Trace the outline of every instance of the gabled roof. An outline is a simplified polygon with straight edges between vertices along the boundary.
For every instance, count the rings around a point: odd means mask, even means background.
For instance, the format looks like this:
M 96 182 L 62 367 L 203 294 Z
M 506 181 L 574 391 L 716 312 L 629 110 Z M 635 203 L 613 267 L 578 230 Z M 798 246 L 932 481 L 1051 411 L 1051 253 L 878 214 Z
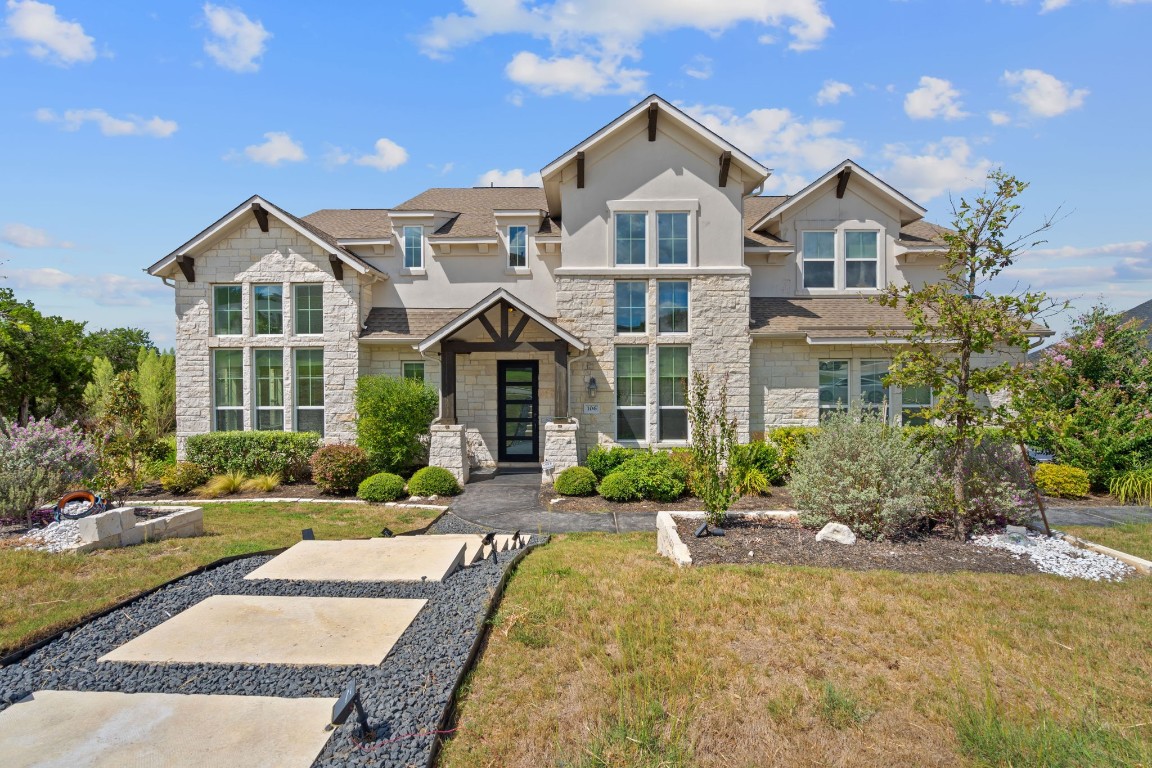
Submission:
M 371 240 L 391 238 L 392 226 L 388 210 L 384 209 L 323 209 L 302 217 L 302 220 L 330 234 L 339 240 Z
M 587 347 L 586 343 L 501 287 L 421 341 L 417 348 L 422 353 L 453 334 L 502 301 L 507 303 L 519 310 L 560 339 L 581 351 Z
M 788 211 L 794 209 L 804 201 L 818 192 L 825 185 L 837 178 L 841 171 L 848 170 L 850 174 L 848 182 L 849 186 L 863 182 L 882 196 L 892 201 L 899 208 L 899 218 L 901 225 L 907 225 L 922 218 L 926 213 L 926 209 L 865 169 L 850 159 L 846 159 L 796 194 L 789 197 L 787 201 L 771 209 L 750 228 L 755 231 L 759 231 L 771 221 L 779 219 Z
M 538 187 L 475 187 L 471 188 L 431 188 L 391 209 L 396 212 L 437 211 L 457 214 L 429 236 L 438 239 L 458 239 L 496 238 L 498 234 L 496 216 L 498 211 L 534 211 L 543 217 L 542 234 L 551 234 L 552 225 L 547 216 L 547 204 L 543 190 Z
M 621 130 L 635 119 L 645 119 L 650 105 L 656 104 L 659 110 L 657 120 L 671 120 L 692 134 L 721 151 L 732 151 L 732 161 L 745 169 L 751 177 L 745 183 L 745 194 L 749 193 L 763 182 L 772 172 L 768 168 L 658 95 L 652 94 L 545 166 L 541 172 L 551 209 L 555 215 L 561 212 L 559 196 L 557 192 L 554 177 L 561 169 L 576 159 L 577 153 L 585 151 L 600 143 Z
M 222 236 L 229 226 L 241 217 L 253 215 L 253 206 L 258 204 L 270 215 L 275 217 L 326 252 L 333 255 L 361 274 L 370 274 L 376 277 L 388 276 L 362 259 L 339 245 L 335 237 L 312 224 L 289 213 L 258 195 L 254 195 L 171 253 L 146 269 L 149 274 L 157 275 L 175 262 L 178 257 L 186 255 Z
M 418 341 L 433 333 L 465 312 L 466 308 L 373 307 L 370 312 L 361 335 L 361 339 L 372 340 Z

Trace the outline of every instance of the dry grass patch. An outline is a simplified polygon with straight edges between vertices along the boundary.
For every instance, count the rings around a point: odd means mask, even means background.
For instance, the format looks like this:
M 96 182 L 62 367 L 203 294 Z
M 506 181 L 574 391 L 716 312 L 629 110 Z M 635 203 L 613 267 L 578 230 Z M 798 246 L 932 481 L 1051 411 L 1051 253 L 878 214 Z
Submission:
M 504 596 L 487 649 L 470 682 L 460 712 L 460 731 L 445 748 L 442 766 L 824 766 L 1083 765 L 1075 758 L 1099 747 L 1133 765 L 1151 761 L 1152 580 L 1101 585 L 1052 577 L 964 573 L 907 574 L 773 566 L 719 566 L 681 570 L 655 554 L 652 534 L 609 536 L 591 534 L 560 537 L 524 559 Z
M 1126 523 L 1111 527 L 1087 526 L 1061 526 L 1060 529 L 1073 536 L 1121 551 L 1142 558 L 1152 560 L 1152 523 Z
M 16 550 L 10 547 L 0 549 L 0 653 L 7 652 L 49 635 L 77 620 L 222 557 L 284 547 L 299 541 L 302 528 L 313 528 L 318 538 L 353 538 L 377 535 L 385 525 L 398 533 L 424 526 L 436 513 L 428 510 L 391 508 L 367 505 L 302 503 L 288 504 L 237 503 L 204 505 L 205 537 L 170 539 L 125 548 L 82 554 L 59 554 Z

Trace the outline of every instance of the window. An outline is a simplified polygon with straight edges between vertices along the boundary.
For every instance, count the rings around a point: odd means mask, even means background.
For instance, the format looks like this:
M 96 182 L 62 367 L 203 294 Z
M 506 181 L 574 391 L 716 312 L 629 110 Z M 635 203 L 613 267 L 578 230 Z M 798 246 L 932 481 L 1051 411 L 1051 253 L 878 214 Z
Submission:
M 645 441 L 646 435 L 647 408 L 646 377 L 647 349 L 643 347 L 617 347 L 616 352 L 617 437 L 618 441 Z
M 932 387 L 925 385 L 918 386 L 906 386 L 902 388 L 902 424 L 908 426 L 921 426 L 928 424 L 928 419 L 921 414 L 932 405 Z
M 295 384 L 296 412 L 295 427 L 297 432 L 315 432 L 324 435 L 324 391 L 323 368 L 323 351 L 316 349 L 300 349 L 295 351 Z
M 254 285 L 253 289 L 255 309 L 255 334 L 260 335 L 274 335 L 283 333 L 283 287 L 279 285 Z
M 643 281 L 617 281 L 616 286 L 616 333 L 644 333 L 646 329 L 646 297 L 647 283 Z
M 803 260 L 803 287 L 808 288 L 835 288 L 835 231 L 805 231 L 802 238 Z
M 423 269 L 423 227 L 415 226 L 404 226 L 403 231 L 404 263 L 404 269 Z
M 256 349 L 254 353 L 253 363 L 255 371 L 255 429 L 280 431 L 284 430 L 283 369 L 283 353 L 281 349 Z
M 213 356 L 214 394 L 214 427 L 216 431 L 230 431 L 243 430 L 243 349 L 216 349 Z
M 323 334 L 323 284 L 300 284 L 293 286 L 293 300 L 295 316 L 295 325 L 294 330 L 296 334 Z
M 877 245 L 878 233 L 874 231 L 846 231 L 844 235 L 845 241 L 845 288 L 877 288 Z
M 402 362 L 402 378 L 415 380 L 423 383 L 425 380 L 425 363 L 421 361 L 414 362 Z
M 215 285 L 214 290 L 214 334 L 219 335 L 242 335 L 243 331 L 242 298 L 242 285 Z
M 664 441 L 686 441 L 688 436 L 687 399 L 688 375 L 688 348 L 661 346 L 659 350 L 658 370 L 659 374 L 659 440 Z
M 663 265 L 688 265 L 688 214 L 684 212 L 659 212 L 657 216 L 658 250 L 658 264 Z
M 508 232 L 509 268 L 522 268 L 527 267 L 527 228 L 524 226 L 509 226 Z
M 834 412 L 847 410 L 849 402 L 849 360 L 821 360 L 819 364 L 819 415 L 821 422 Z
M 658 329 L 660 333 L 688 333 L 689 281 L 669 281 L 658 283 L 658 310 L 659 318 Z
M 879 415 L 884 408 L 883 416 L 887 419 L 887 404 L 891 399 L 883 382 L 884 378 L 888 375 L 888 360 L 860 360 L 860 399 L 862 408 L 873 411 Z
M 615 220 L 616 265 L 645 265 L 647 261 L 646 237 L 647 213 L 616 213 Z

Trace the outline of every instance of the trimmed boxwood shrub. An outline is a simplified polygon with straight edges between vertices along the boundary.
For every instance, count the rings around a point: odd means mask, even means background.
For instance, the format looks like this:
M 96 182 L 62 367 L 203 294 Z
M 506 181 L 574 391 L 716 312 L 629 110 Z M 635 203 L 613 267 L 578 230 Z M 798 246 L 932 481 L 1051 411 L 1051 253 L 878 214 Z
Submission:
M 628 475 L 642 498 L 655 501 L 670 502 L 679 499 L 687 489 L 687 474 L 682 464 L 675 460 L 665 450 L 655 452 L 638 452 L 619 466 L 612 474 L 621 473 Z
M 186 446 L 186 457 L 188 461 L 198 464 L 210 475 L 239 472 L 249 476 L 277 474 L 287 483 L 307 479 L 310 458 L 320 446 L 320 434 L 307 432 L 255 431 L 207 432 L 189 437 Z
M 193 462 L 179 462 L 165 470 L 160 478 L 161 485 L 167 492 L 183 495 L 188 493 L 207 482 L 210 476 L 204 468 Z
M 606 448 L 598 445 L 589 450 L 585 464 L 594 474 L 599 482 L 614 471 L 622 464 L 629 459 L 645 452 L 639 449 L 634 449 L 617 446 Z
M 769 431 L 765 441 L 777 448 L 781 476 L 786 477 L 791 474 L 792 469 L 798 455 L 819 432 L 820 427 L 790 426 L 775 428 Z
M 1039 490 L 1046 495 L 1063 498 L 1082 498 L 1088 495 L 1090 488 L 1090 478 L 1087 472 L 1079 468 L 1063 465 L 1045 463 L 1037 466 L 1034 471 L 1034 479 Z
M 311 462 L 312 480 L 322 492 L 333 494 L 351 494 L 371 472 L 368 457 L 359 447 L 350 445 L 329 445 L 321 448 L 312 455 Z
M 631 475 L 618 471 L 610 474 L 602 480 L 598 488 L 600 494 L 605 500 L 620 502 L 626 502 L 639 500 L 644 498 L 636 485 L 635 478 Z
M 456 496 L 462 491 L 454 475 L 443 467 L 429 466 L 419 470 L 409 479 L 408 490 L 411 495 L 418 496 Z
M 574 466 L 566 469 L 559 473 L 554 484 L 554 490 L 561 495 L 570 496 L 589 496 L 596 493 L 596 478 L 593 472 L 586 467 Z
M 358 498 L 371 502 L 384 502 L 395 501 L 405 496 L 405 482 L 402 477 L 388 472 L 382 472 L 370 476 L 361 483 L 357 491 Z

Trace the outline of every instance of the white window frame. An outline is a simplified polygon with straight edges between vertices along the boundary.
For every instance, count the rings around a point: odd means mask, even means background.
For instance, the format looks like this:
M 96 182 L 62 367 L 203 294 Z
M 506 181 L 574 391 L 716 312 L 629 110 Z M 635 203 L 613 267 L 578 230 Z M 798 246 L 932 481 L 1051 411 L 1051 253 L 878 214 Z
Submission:
M 614 384 L 613 391 L 615 400 L 614 409 L 614 434 L 616 442 L 627 444 L 644 444 L 648 442 L 649 420 L 649 394 L 650 378 L 648 369 L 649 361 L 649 347 L 645 345 L 631 345 L 623 344 L 615 347 L 614 360 Z M 622 349 L 639 350 L 643 353 L 643 361 L 642 368 L 644 376 L 643 387 L 643 405 L 639 406 L 630 405 L 626 406 L 619 406 L 620 370 L 620 353 Z M 619 415 L 622 410 L 642 412 L 643 435 L 633 438 L 621 438 L 619 428 L 620 424 Z
M 795 237 L 798 244 L 796 255 L 796 295 L 852 294 L 876 294 L 887 284 L 887 240 L 884 226 L 871 220 L 840 222 L 824 220 L 795 222 Z M 876 278 L 874 287 L 847 287 L 847 240 L 849 233 L 874 233 L 876 246 L 875 270 Z M 806 259 L 804 239 L 808 233 L 833 233 L 833 283 L 831 287 L 805 287 L 806 267 L 807 262 L 828 263 L 828 259 Z M 866 263 L 870 260 L 853 259 L 850 261 Z
M 817 419 L 818 423 L 824 421 L 824 413 L 838 413 L 848 409 L 852 401 L 852 384 L 853 378 L 852 373 L 853 367 L 851 358 L 823 358 L 817 361 L 817 404 L 818 410 Z M 844 363 L 848 389 L 847 400 L 842 402 L 838 400 L 825 406 L 821 397 L 821 391 L 823 387 L 820 380 L 821 366 L 826 363 Z
M 649 252 L 651 240 L 649 212 L 642 210 L 622 210 L 613 213 L 612 222 L 612 230 L 611 234 L 612 240 L 613 262 L 617 267 L 626 268 L 646 267 L 649 260 Z M 620 261 L 619 238 L 617 234 L 621 216 L 641 216 L 644 222 L 643 233 L 642 261 L 638 262 L 630 262 L 624 263 Z
M 837 242 L 839 238 L 834 229 L 806 229 L 801 233 L 800 240 L 801 248 L 798 261 L 800 265 L 801 271 L 799 286 L 802 290 L 817 292 L 838 290 L 838 286 L 840 282 L 839 272 L 840 274 Z M 823 258 L 818 259 L 808 258 L 806 243 L 808 234 L 831 234 L 833 246 L 831 259 Z M 831 286 L 807 286 L 805 282 L 807 275 L 807 264 L 812 263 L 828 264 L 830 261 L 833 267 L 833 280 Z
M 528 227 L 525 225 L 509 225 L 506 229 L 506 241 L 508 256 L 507 268 L 510 270 L 521 271 L 525 271 L 529 269 L 528 259 L 529 251 L 529 242 Z M 523 263 L 519 264 L 515 263 L 515 254 L 513 248 L 514 239 L 513 234 L 515 230 L 519 230 L 523 231 L 522 254 Z
M 685 335 L 691 332 L 691 305 L 692 281 L 687 279 L 680 279 L 676 280 L 657 280 L 656 299 L 656 331 L 658 335 L 677 336 Z M 666 285 L 681 284 L 687 285 L 686 302 L 684 309 L 685 315 L 685 327 L 683 331 L 665 330 L 661 327 L 661 312 L 660 291 L 662 286 Z
M 682 210 L 655 210 L 655 264 L 659 267 L 686 267 L 692 265 L 692 239 L 691 235 L 692 225 L 692 215 L 690 211 Z M 684 255 L 685 259 L 683 263 L 672 262 L 664 263 L 660 261 L 660 246 L 661 242 L 660 231 L 660 217 L 671 215 L 683 216 L 685 220 L 685 226 L 684 243 L 685 251 Z
M 252 349 L 252 364 L 251 368 L 252 384 L 252 429 L 256 431 L 284 431 L 286 426 L 285 399 L 285 377 L 287 372 L 284 363 L 283 349 L 278 347 L 257 347 Z M 260 405 L 260 373 L 258 361 L 260 356 L 265 353 L 274 353 L 280 355 L 280 405 Z M 260 416 L 261 412 L 280 413 L 280 428 L 262 429 L 260 425 Z
M 310 283 L 291 283 L 291 293 L 292 309 L 291 314 L 293 325 L 292 330 L 294 335 L 311 336 L 322 336 L 324 325 L 324 283 L 308 282 Z M 303 332 L 300 328 L 300 307 L 298 301 L 300 288 L 319 289 L 320 297 L 320 305 L 318 309 L 320 316 L 320 331 Z M 318 310 L 311 307 L 307 311 L 314 312 Z
M 893 387 L 883 385 L 883 378 L 887 377 L 891 363 L 891 359 L 881 358 L 862 358 L 857 361 L 856 380 L 856 399 L 863 410 L 870 410 L 878 412 L 884 407 L 883 415 L 886 421 L 890 421 L 893 410 Z M 865 365 L 883 363 L 884 373 L 881 378 L 882 398 L 883 402 L 879 404 L 865 403 L 863 398 L 864 394 Z
M 649 326 L 648 307 L 648 280 L 616 280 L 614 285 L 613 323 L 614 336 L 647 336 Z M 641 309 L 643 313 L 643 327 L 637 331 L 621 331 L 618 322 L 620 305 L 619 301 L 620 297 L 619 288 L 625 284 L 640 285 L 643 289 L 642 293 L 643 299 Z
M 425 361 L 401 361 L 401 377 L 407 379 L 414 379 L 426 384 L 427 369 Z M 420 373 L 419 377 L 409 376 L 409 366 L 415 367 L 418 366 Z
M 244 287 L 242 283 L 223 283 L 212 285 L 212 334 L 218 336 L 244 336 Z M 239 331 L 235 333 L 221 333 L 218 327 L 217 316 L 218 301 L 217 290 L 221 288 L 230 288 L 238 289 L 240 301 L 239 318 Z
M 425 260 L 424 227 L 419 225 L 404 225 L 401 230 L 401 237 L 403 264 L 403 269 L 417 271 L 425 269 Z M 418 260 L 418 264 L 409 264 L 409 231 L 419 231 L 419 246 L 417 254 Z
M 283 284 L 277 283 L 260 282 L 251 284 L 252 327 L 253 335 L 258 336 L 283 336 L 285 332 L 285 293 Z M 258 321 L 262 311 L 259 306 L 259 300 L 257 296 L 257 291 L 262 288 L 274 288 L 279 290 L 280 300 L 280 330 L 271 332 L 260 332 Z
M 323 348 L 309 347 L 295 348 L 292 353 L 292 405 L 294 418 L 293 423 L 293 430 L 299 432 L 301 422 L 299 415 L 301 411 L 319 411 L 321 415 L 321 435 L 325 435 L 326 409 L 326 395 L 324 383 L 326 362 Z M 321 370 L 320 374 L 322 403 L 318 406 L 312 405 L 300 406 L 300 394 L 303 390 L 299 385 L 300 380 L 299 369 L 299 357 L 302 352 L 321 352 Z
M 245 430 L 244 381 L 245 349 L 237 347 L 220 347 L 213 350 L 211 358 L 211 400 L 212 406 L 211 431 L 233 431 L 219 429 L 219 421 L 218 416 L 221 411 L 239 412 L 240 419 L 239 431 Z M 221 353 L 238 353 L 240 357 L 240 374 L 238 378 L 240 383 L 240 403 L 236 405 L 222 406 L 218 404 L 217 396 L 218 392 L 217 382 L 218 358 Z
M 851 291 L 866 290 L 875 290 L 880 287 L 881 273 L 881 258 L 881 233 L 876 229 L 851 227 L 843 229 L 839 236 L 843 241 L 843 255 L 842 280 L 845 290 Z M 848 253 L 848 235 L 857 233 L 872 234 L 875 239 L 875 257 L 871 259 L 850 259 Z M 852 262 L 865 263 L 870 261 L 874 264 L 875 272 L 874 284 L 870 286 L 847 286 L 847 265 Z
M 621 270 L 651 268 L 666 270 L 676 270 L 696 267 L 698 258 L 697 232 L 700 204 L 698 199 L 672 199 L 656 200 L 627 199 L 606 201 L 610 213 L 607 231 L 607 261 L 610 266 Z M 687 214 L 687 264 L 659 264 L 659 237 L 658 218 L 661 213 L 670 214 Z M 621 214 L 645 214 L 645 239 L 644 258 L 642 263 L 630 264 L 619 263 L 616 248 L 617 217 Z
M 687 400 L 691 377 L 691 348 L 687 345 L 677 345 L 663 344 L 657 346 L 656 383 L 657 435 L 659 444 L 688 444 L 691 437 L 691 424 L 687 422 Z M 670 350 L 685 350 L 685 403 L 681 406 L 665 406 L 662 401 L 661 372 L 661 360 L 664 353 Z M 663 417 L 665 411 L 679 411 L 685 413 L 686 423 L 686 429 L 684 438 L 665 438 L 663 431 Z
M 935 396 L 935 390 L 930 386 L 926 385 L 929 393 L 927 406 L 919 403 L 913 406 L 917 410 L 910 416 L 904 401 L 904 395 L 907 388 L 903 387 L 890 389 L 897 389 L 897 393 L 894 397 L 899 397 L 899 408 L 893 408 L 898 424 L 902 426 L 910 426 L 908 422 L 924 409 L 933 407 L 936 401 Z

